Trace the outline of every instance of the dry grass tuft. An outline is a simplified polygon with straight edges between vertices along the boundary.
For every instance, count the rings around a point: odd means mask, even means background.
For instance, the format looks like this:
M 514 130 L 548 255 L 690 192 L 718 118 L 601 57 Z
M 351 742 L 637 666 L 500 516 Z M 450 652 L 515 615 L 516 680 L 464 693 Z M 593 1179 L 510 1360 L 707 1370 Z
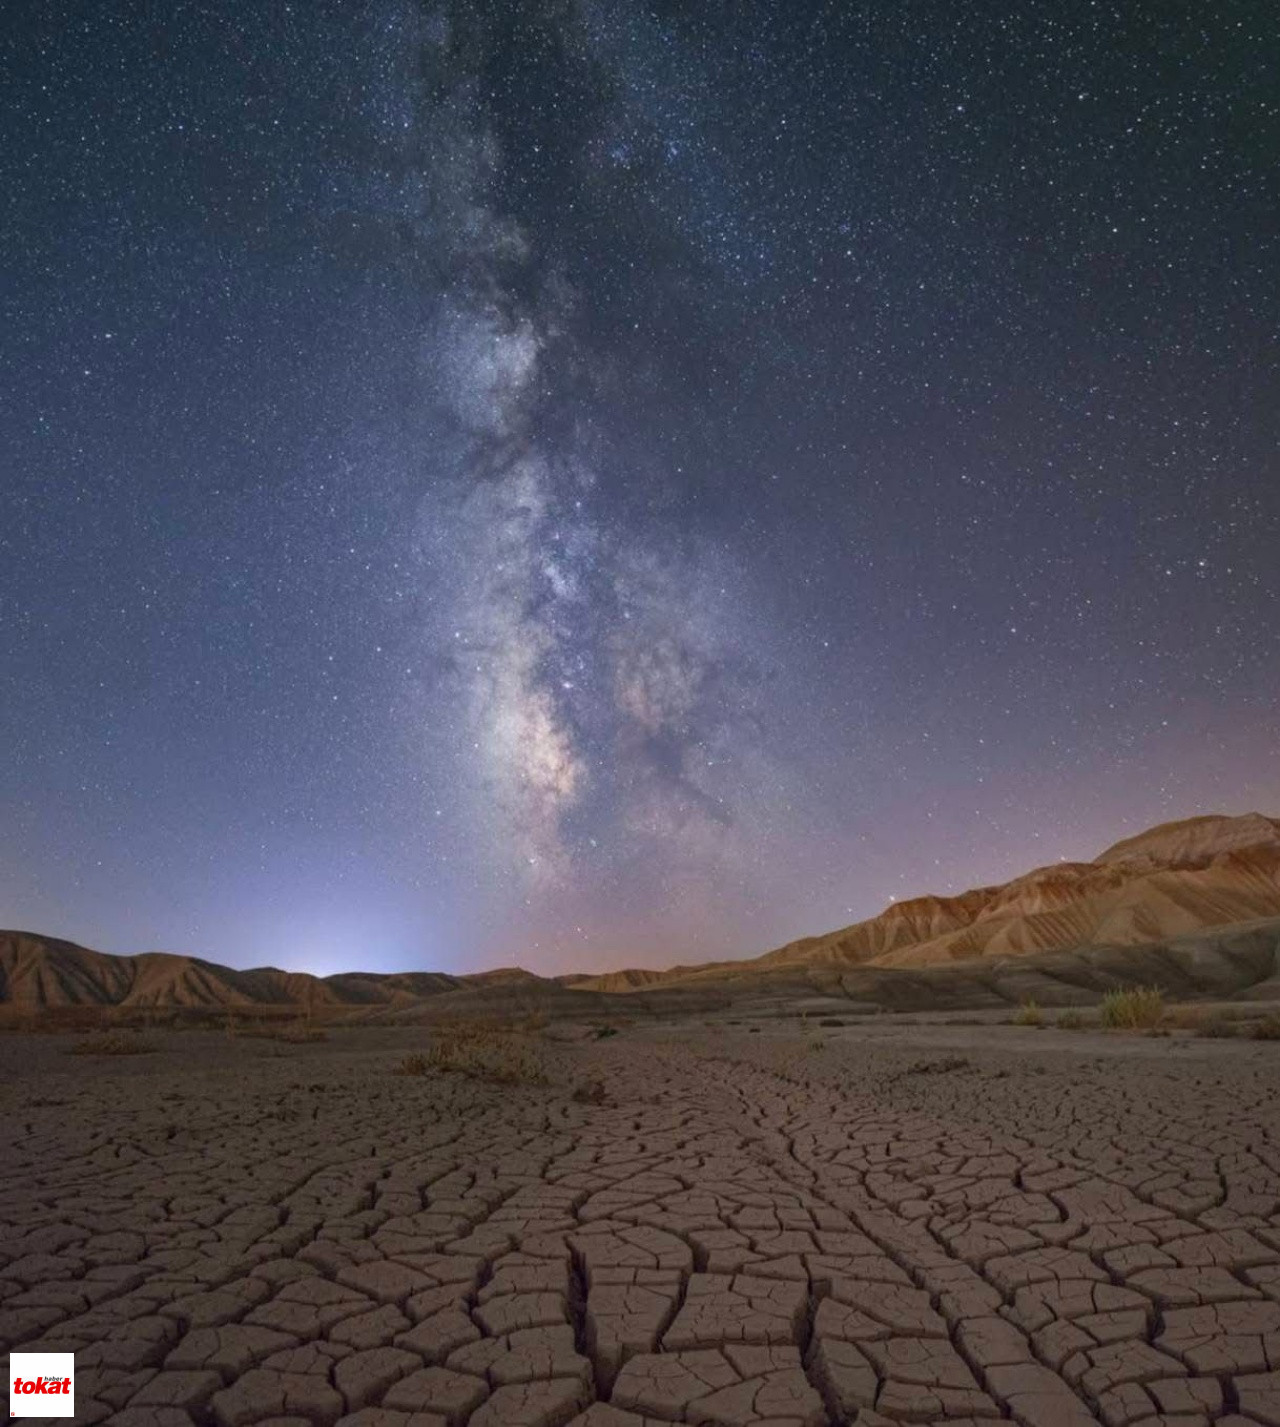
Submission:
M 77 1055 L 96 1056 L 122 1056 L 154 1053 L 158 1048 L 135 1033 L 130 1033 L 116 1030 L 93 1035 L 69 1048 L 68 1053 Z
M 1020 1006 L 1013 1018 L 1013 1025 L 1032 1027 L 1041 1027 L 1044 1023 L 1044 1017 L 1043 1012 L 1034 998 L 1027 998 Z
M 464 1024 L 436 1028 L 425 1051 L 406 1057 L 394 1072 L 403 1075 L 423 1075 L 429 1070 L 463 1075 L 470 1079 L 497 1084 L 543 1085 L 548 1081 L 540 1059 L 532 1047 L 508 1027 Z
M 1164 1015 L 1164 1024 L 1176 1030 L 1187 1030 L 1198 1034 L 1205 1023 L 1228 1022 L 1238 1019 L 1239 1012 L 1233 1008 L 1193 1003 L 1185 1003 L 1167 1006 Z
M 1088 1023 L 1086 1016 L 1079 1010 L 1068 1010 L 1061 1013 L 1057 1018 L 1055 1024 L 1057 1028 L 1065 1030 L 1077 1030 L 1084 1029 Z
M 1153 986 L 1139 986 L 1108 992 L 1101 1002 L 1101 1018 L 1103 1026 L 1112 1029 L 1148 1029 L 1159 1025 L 1164 1015 L 1164 997 L 1160 988 Z

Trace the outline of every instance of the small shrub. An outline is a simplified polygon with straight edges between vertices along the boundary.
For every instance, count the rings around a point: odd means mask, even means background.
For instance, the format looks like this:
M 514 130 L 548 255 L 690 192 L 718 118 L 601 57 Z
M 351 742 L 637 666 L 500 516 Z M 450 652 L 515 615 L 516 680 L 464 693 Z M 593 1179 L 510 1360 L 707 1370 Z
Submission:
M 420 1076 L 429 1070 L 461 1074 L 471 1079 L 499 1084 L 546 1084 L 546 1076 L 533 1049 L 506 1029 L 474 1025 L 443 1026 L 435 1032 L 424 1053 L 408 1056 L 395 1073 Z
M 617 1027 L 606 1024 L 595 1029 L 593 1038 L 598 1041 L 608 1039 L 617 1036 L 619 1032 Z
M 1020 1026 L 1037 1027 L 1044 1025 L 1044 1017 L 1041 1009 L 1033 998 L 1027 998 L 1020 1006 L 1013 1019 L 1013 1024 Z
M 1164 1000 L 1162 991 L 1156 986 L 1138 986 L 1110 992 L 1105 995 L 1101 1004 L 1101 1017 L 1103 1026 L 1113 1029 L 1146 1029 L 1159 1025 L 1164 1013 Z
M 155 1053 L 157 1047 L 137 1035 L 119 1031 L 109 1031 L 91 1036 L 69 1048 L 69 1054 L 93 1056 L 120 1056 Z
M 1280 1041 L 1280 1014 L 1272 1014 L 1256 1022 L 1250 1027 L 1249 1034 L 1251 1039 L 1262 1041 Z
M 1077 1010 L 1067 1010 L 1060 1014 L 1055 1023 L 1057 1028 L 1065 1030 L 1076 1030 L 1083 1029 L 1087 1023 L 1086 1018 L 1083 1013 Z

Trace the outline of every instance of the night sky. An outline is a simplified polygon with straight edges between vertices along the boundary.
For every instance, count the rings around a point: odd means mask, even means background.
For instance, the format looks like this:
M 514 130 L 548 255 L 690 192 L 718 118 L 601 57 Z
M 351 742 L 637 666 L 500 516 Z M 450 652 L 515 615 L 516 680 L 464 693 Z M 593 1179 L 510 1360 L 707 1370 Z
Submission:
M 1280 36 L 1271 4 L 956 3 L 712 0 L 701 3 L 174 3 L 156 6 L 17 0 L 0 35 L 0 921 L 118 952 L 160 949 L 312 970 L 525 966 L 547 973 L 747 954 L 877 913 L 891 898 L 960 889 L 1101 848 L 1153 822 L 1209 811 L 1280 813 L 1280 97 Z

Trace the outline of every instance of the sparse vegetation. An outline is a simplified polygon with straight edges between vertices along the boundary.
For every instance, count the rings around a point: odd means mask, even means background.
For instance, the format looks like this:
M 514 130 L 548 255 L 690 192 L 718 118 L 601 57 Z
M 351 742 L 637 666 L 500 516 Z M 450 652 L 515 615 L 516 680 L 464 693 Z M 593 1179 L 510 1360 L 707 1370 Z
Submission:
M 1204 1020 L 1195 1028 L 1196 1035 L 1202 1038 L 1234 1038 L 1238 1036 L 1239 1028 L 1236 1022 L 1222 1017 Z
M 1228 1022 L 1238 1019 L 1238 1013 L 1234 1008 L 1199 1004 L 1184 1004 L 1166 1006 L 1163 1020 L 1164 1024 L 1175 1030 L 1188 1030 L 1198 1033 L 1207 1022 Z
M 1061 1013 L 1057 1018 L 1055 1024 L 1057 1028 L 1065 1030 L 1079 1030 L 1085 1028 L 1087 1020 L 1084 1014 L 1077 1010 L 1068 1010 Z
M 1110 992 L 1105 995 L 1101 1004 L 1101 1018 L 1103 1026 L 1112 1029 L 1136 1030 L 1153 1028 L 1159 1024 L 1164 1014 L 1164 998 L 1159 986 L 1136 986 Z
M 70 1047 L 69 1054 L 92 1056 L 120 1056 L 155 1053 L 157 1047 L 137 1034 L 116 1030 L 92 1035 Z
M 1280 1014 L 1273 1014 L 1253 1023 L 1249 1029 L 1250 1038 L 1259 1041 L 1280 1041 Z
M 1041 1027 L 1044 1023 L 1044 1016 L 1043 1012 L 1034 998 L 1027 997 L 1021 1004 L 1013 1019 L 1013 1024 L 1026 1027 Z
M 432 1032 L 432 1037 L 425 1051 L 407 1056 L 393 1072 L 402 1075 L 424 1075 L 428 1070 L 460 1074 L 475 1080 L 498 1084 L 545 1084 L 547 1079 L 540 1060 L 532 1047 L 507 1027 L 466 1024 L 442 1026 Z
M 606 1024 L 595 1028 L 593 1038 L 598 1041 L 608 1039 L 616 1036 L 620 1033 L 616 1026 Z

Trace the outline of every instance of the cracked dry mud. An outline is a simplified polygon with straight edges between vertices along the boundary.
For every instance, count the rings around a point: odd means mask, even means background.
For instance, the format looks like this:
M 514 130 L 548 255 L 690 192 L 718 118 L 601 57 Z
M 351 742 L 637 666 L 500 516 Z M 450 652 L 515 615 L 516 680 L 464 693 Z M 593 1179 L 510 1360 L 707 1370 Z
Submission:
M 168 1036 L 156 1056 L 90 1063 L 68 1061 L 56 1038 L 7 1038 L 0 1234 L 0 1342 L 7 1348 L 75 1352 L 77 1420 L 151 1427 L 307 1423 L 397 1427 L 643 1427 L 659 1424 L 973 1423 L 1006 1417 L 1030 1427 L 1280 1423 L 1280 1050 L 1261 1046 L 1149 1043 L 1138 1052 L 1094 1035 L 1052 1052 L 998 1028 L 971 1035 L 964 1061 L 919 1059 L 930 1032 L 873 1038 L 854 1030 L 816 1051 L 794 1036 L 700 1029 L 545 1048 L 550 1086 L 492 1087 L 447 1074 L 398 1079 L 389 1070 L 422 1032 L 340 1032 L 325 1045 L 282 1048 L 198 1034 Z M 588 1076 L 604 1081 L 606 1104 L 576 1104 L 569 1090 Z

